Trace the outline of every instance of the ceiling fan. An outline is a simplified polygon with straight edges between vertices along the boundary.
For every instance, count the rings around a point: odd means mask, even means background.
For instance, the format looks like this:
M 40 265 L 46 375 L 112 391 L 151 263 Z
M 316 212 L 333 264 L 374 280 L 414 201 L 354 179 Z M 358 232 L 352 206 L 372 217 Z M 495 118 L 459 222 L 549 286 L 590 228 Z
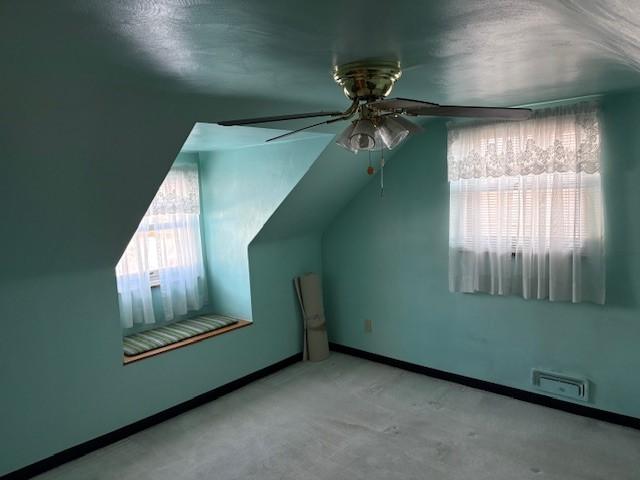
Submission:
M 224 126 L 246 125 L 316 117 L 330 117 L 329 119 L 300 128 L 272 138 L 266 141 L 274 141 L 317 126 L 342 121 L 352 120 L 349 126 L 336 137 L 337 144 L 355 153 L 361 150 L 373 150 L 392 149 L 401 143 L 408 135 L 422 131 L 422 127 L 406 119 L 405 116 L 471 117 L 501 120 L 524 120 L 530 117 L 532 110 L 525 108 L 508 108 L 442 105 L 424 101 L 401 98 L 386 98 L 390 93 L 395 82 L 400 78 L 402 71 L 398 62 L 390 61 L 371 60 L 348 63 L 334 67 L 333 79 L 343 88 L 344 93 L 353 103 L 344 111 L 325 111 L 244 119 L 222 121 L 217 124 Z

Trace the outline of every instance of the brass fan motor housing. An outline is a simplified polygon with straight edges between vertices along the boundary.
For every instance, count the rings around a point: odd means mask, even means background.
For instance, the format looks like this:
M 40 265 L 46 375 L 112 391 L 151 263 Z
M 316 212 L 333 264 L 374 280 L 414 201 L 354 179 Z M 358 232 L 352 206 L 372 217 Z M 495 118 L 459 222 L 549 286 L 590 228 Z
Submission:
M 371 61 L 359 61 L 335 66 L 333 75 L 334 79 L 343 89 L 344 94 L 352 101 L 370 101 L 380 99 L 389 95 L 395 82 L 401 77 L 401 70 L 399 62 L 395 61 L 389 61 L 373 60 Z

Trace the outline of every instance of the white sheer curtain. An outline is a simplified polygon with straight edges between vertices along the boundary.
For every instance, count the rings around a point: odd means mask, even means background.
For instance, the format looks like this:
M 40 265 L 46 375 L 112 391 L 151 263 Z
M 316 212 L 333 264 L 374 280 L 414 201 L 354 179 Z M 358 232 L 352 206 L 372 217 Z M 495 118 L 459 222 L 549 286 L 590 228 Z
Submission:
M 200 234 L 200 210 L 199 187 L 197 166 L 193 164 L 181 164 L 173 167 L 162 184 L 116 268 L 116 273 L 122 323 L 126 329 L 137 323 L 155 323 L 152 296 L 152 283 L 159 287 L 165 320 L 171 320 L 190 311 L 202 308 L 207 301 L 207 292 Z
M 130 328 L 135 323 L 153 323 L 155 320 L 152 301 L 151 285 L 149 273 L 149 254 L 145 236 L 139 232 L 147 231 L 146 217 L 145 215 L 116 267 L 116 275 L 121 321 L 123 328 Z
M 528 121 L 464 126 L 450 126 L 448 142 L 448 167 L 450 187 L 450 211 L 449 278 L 450 290 L 456 292 L 484 292 L 500 295 L 520 295 L 526 298 L 605 303 L 604 233 L 600 170 L 600 133 L 596 107 L 590 103 L 539 111 Z

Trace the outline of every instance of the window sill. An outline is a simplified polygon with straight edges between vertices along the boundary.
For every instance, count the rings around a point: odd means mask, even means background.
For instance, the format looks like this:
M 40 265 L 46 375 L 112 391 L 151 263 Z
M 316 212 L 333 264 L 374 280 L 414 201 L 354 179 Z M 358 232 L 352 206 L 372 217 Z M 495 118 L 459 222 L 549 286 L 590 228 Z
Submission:
M 210 338 L 248 326 L 252 324 L 252 322 L 245 320 L 239 320 L 238 322 L 232 325 L 191 337 L 178 342 L 131 356 L 123 355 L 123 364 L 127 365 L 131 363 L 163 353 L 197 343 L 203 340 Z

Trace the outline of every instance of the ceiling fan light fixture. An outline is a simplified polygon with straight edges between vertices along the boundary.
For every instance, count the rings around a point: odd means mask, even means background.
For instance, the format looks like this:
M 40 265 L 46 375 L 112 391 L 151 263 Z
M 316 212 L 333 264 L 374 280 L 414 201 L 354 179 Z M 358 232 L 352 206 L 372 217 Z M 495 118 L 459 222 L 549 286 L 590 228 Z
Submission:
M 377 134 L 377 129 L 373 122 L 369 119 L 365 118 L 356 121 L 353 129 L 349 137 L 350 150 L 356 151 L 359 150 L 374 150 L 377 146 L 376 138 Z
M 389 119 L 393 119 L 394 122 L 398 123 L 404 127 L 408 131 L 410 135 L 423 132 L 424 128 L 420 125 L 413 122 L 400 115 L 395 115 L 390 117 L 386 117 Z
M 511 108 L 451 105 L 441 105 L 427 101 L 402 98 L 387 98 L 394 84 L 400 77 L 402 73 L 399 62 L 395 60 L 370 59 L 334 66 L 334 80 L 342 87 L 345 94 L 353 103 L 344 111 L 323 111 L 295 114 L 222 121 L 217 124 L 225 126 L 248 125 L 318 117 L 330 118 L 287 132 L 266 140 L 268 142 L 276 140 L 316 127 L 350 120 L 357 115 L 357 119 L 336 137 L 336 144 L 356 154 L 359 150 L 392 149 L 396 147 L 410 135 L 424 131 L 421 126 L 405 119 L 402 115 L 436 117 L 463 117 L 519 121 L 525 120 L 531 116 L 533 111 L 527 108 Z
M 388 117 L 383 119 L 381 124 L 378 129 L 379 136 L 381 139 L 385 147 L 390 150 L 398 145 L 409 135 L 410 131 L 402 124 L 391 117 Z
M 355 121 L 349 124 L 335 139 L 335 143 L 340 146 L 355 153 L 359 150 L 353 148 L 351 145 L 351 139 L 352 133 L 355 127 Z

